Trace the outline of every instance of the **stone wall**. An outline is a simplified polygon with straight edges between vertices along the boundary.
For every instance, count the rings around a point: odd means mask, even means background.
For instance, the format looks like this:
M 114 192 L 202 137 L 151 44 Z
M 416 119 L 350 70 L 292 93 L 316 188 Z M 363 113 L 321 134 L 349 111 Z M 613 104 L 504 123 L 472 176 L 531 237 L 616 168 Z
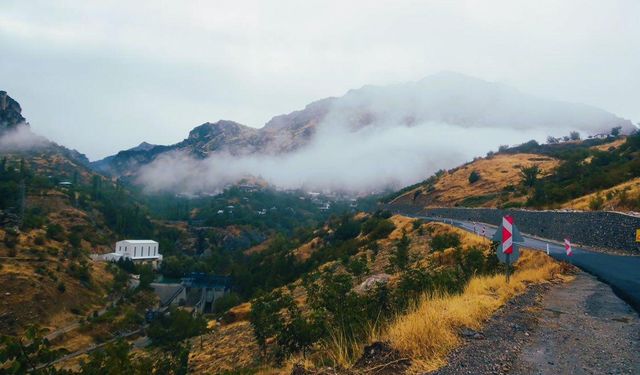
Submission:
M 513 216 L 516 224 L 521 232 L 554 240 L 561 241 L 565 238 L 569 238 L 573 243 L 599 248 L 603 248 L 623 250 L 633 253 L 640 253 L 640 244 L 635 241 L 636 230 L 640 228 L 640 217 L 633 216 L 619 213 L 602 211 L 594 212 L 535 211 L 510 209 L 505 210 L 484 208 L 440 208 L 424 209 L 408 206 L 391 206 L 390 209 L 395 212 L 482 222 L 490 224 L 499 225 L 503 216 L 507 214 Z

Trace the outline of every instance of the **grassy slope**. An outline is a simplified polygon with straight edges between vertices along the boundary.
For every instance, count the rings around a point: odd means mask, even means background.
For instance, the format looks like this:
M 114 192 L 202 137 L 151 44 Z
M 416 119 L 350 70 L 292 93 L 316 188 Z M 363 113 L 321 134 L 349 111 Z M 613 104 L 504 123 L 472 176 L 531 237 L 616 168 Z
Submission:
M 520 182 L 519 168 L 538 164 L 546 174 L 559 164 L 558 160 L 549 157 L 533 154 L 523 153 L 521 154 L 498 154 L 490 158 L 480 158 L 447 172 L 437 180 L 433 186 L 421 186 L 402 195 L 392 201 L 392 203 L 403 204 L 416 204 L 428 207 L 451 207 L 461 204 L 470 197 L 483 197 L 476 206 L 489 207 L 497 206 L 500 199 L 499 195 L 507 185 L 516 185 Z M 469 183 L 469 176 L 473 170 L 480 174 L 480 179 L 473 183 Z M 421 193 L 416 196 L 417 190 Z
M 471 207 L 499 207 L 507 202 L 524 204 L 531 192 L 524 192 L 519 189 L 510 192 L 509 185 L 518 186 L 521 180 L 519 172 L 520 166 L 539 165 L 542 171 L 542 176 L 553 174 L 562 161 L 549 156 L 527 153 L 520 153 L 510 154 L 500 153 L 491 157 L 479 158 L 445 173 L 432 184 L 423 184 L 402 194 L 391 201 L 392 204 L 411 204 L 426 207 L 452 207 L 456 206 Z M 631 209 L 633 205 L 630 201 L 640 196 L 640 180 L 636 178 L 601 191 L 579 197 L 555 207 L 582 210 L 594 209 L 589 205 L 597 196 L 601 196 L 604 201 L 601 209 L 624 211 Z M 625 136 L 613 141 L 590 147 L 591 150 L 604 152 L 618 149 L 626 140 Z M 479 172 L 480 180 L 474 183 L 469 183 L 469 176 L 472 171 Z M 582 162 L 590 164 L 592 157 L 588 157 Z M 580 142 L 569 142 L 568 145 L 580 145 Z M 620 195 L 621 190 L 627 192 Z
M 38 229 L 29 229 L 19 232 L 15 249 L 10 250 L 4 242 L 8 228 L 0 228 L 0 283 L 3 287 L 3 298 L 0 304 L 0 326 L 3 333 L 17 333 L 33 322 L 51 329 L 63 327 L 79 319 L 78 313 L 84 315 L 103 306 L 110 287 L 112 276 L 106 269 L 104 263 L 92 263 L 86 255 L 90 252 L 105 252 L 108 248 L 102 243 L 103 239 L 112 238 L 113 234 L 104 224 L 102 217 L 97 211 L 84 211 L 72 206 L 66 193 L 58 187 L 46 190 L 28 191 L 26 206 L 28 210 L 37 209 L 48 224 Z M 38 176 L 67 176 L 71 178 L 76 171 L 79 181 L 89 182 L 93 173 L 75 161 L 58 152 L 46 150 L 41 152 L 6 154 L 10 162 L 24 158 L 32 172 Z M 71 275 L 69 269 L 71 264 L 88 263 L 91 281 L 86 283 Z M 63 229 L 63 235 L 57 240 L 46 237 L 46 227 L 58 223 Z M 82 228 L 79 250 L 74 252 L 68 240 L 70 232 Z M 64 291 L 59 290 L 59 284 L 64 285 Z
M 567 276 L 562 275 L 563 266 L 553 260 L 544 253 L 524 250 L 516 266 L 518 270 L 513 276 L 509 284 L 505 283 L 504 275 L 473 277 L 462 294 L 453 296 L 443 295 L 425 295 L 413 311 L 399 317 L 382 333 L 381 338 L 388 341 L 405 356 L 412 359 L 412 372 L 432 371 L 445 364 L 447 354 L 463 342 L 457 333 L 464 327 L 479 330 L 487 319 L 510 299 L 525 291 L 529 283 L 544 283 L 554 279 L 568 280 Z
M 3 333 L 16 334 L 30 324 L 37 324 L 52 329 L 60 328 L 103 306 L 109 290 L 112 275 L 106 271 L 104 263 L 88 263 L 91 282 L 87 284 L 68 273 L 71 264 L 77 263 L 83 256 L 75 259 L 65 253 L 65 244 L 50 240 L 41 245 L 34 245 L 34 235 L 41 235 L 42 230 L 34 230 L 20 236 L 16 255 L 9 257 L 8 250 L 4 244 L 0 244 L 0 256 L 4 257 L 1 262 L 0 285 L 2 285 L 3 297 L 0 303 L 0 323 Z M 0 237 L 5 237 L 5 232 L 0 229 Z M 64 285 L 64 291 L 59 290 L 59 285 Z
M 628 203 L 624 199 L 640 196 L 640 178 L 636 178 L 631 180 L 607 189 L 605 189 L 597 193 L 592 193 L 570 201 L 562 205 L 562 208 L 581 210 L 592 210 L 592 202 L 596 199 L 602 199 L 602 209 L 604 210 L 625 211 L 629 209 Z
M 259 351 L 252 334 L 252 329 L 247 320 L 250 309 L 250 303 L 245 303 L 231 310 L 233 322 L 217 326 L 212 333 L 201 338 L 204 345 L 200 346 L 200 338 L 194 339 L 190 362 L 192 368 L 202 372 L 253 367 L 258 365 Z M 558 265 L 545 256 L 525 253 L 522 258 L 520 269 L 509 288 L 501 288 L 499 284 L 504 280 L 503 276 L 477 278 L 466 289 L 478 295 L 471 296 L 466 293 L 462 296 L 437 298 L 438 307 L 455 303 L 459 306 L 468 304 L 466 313 L 473 319 L 462 323 L 475 328 L 504 302 L 523 290 L 525 281 L 532 282 L 541 282 L 550 278 L 557 273 Z M 389 262 L 389 257 L 394 247 L 394 241 L 400 238 L 405 231 L 411 240 L 410 253 L 421 265 L 438 264 L 444 267 L 455 266 L 454 253 L 453 249 L 432 253 L 428 244 L 432 237 L 444 233 L 453 232 L 460 235 L 463 249 L 487 244 L 486 239 L 473 235 L 451 226 L 439 223 L 422 224 L 420 231 L 413 228 L 413 219 L 397 215 L 390 218 L 397 227 L 388 237 L 378 240 L 379 250 L 377 255 L 363 248 L 355 257 L 367 253 L 370 272 L 363 278 L 384 272 Z M 388 330 L 376 332 L 371 340 L 380 338 L 391 341 L 395 346 L 415 359 L 418 367 L 425 368 L 442 363 L 442 355 L 460 343 L 456 338 L 452 338 L 449 343 L 444 343 L 442 348 L 437 350 L 438 356 L 426 356 L 416 348 L 411 348 L 402 339 L 403 333 L 415 329 L 429 330 L 436 329 L 446 331 L 448 337 L 458 337 L 452 330 L 459 326 L 459 322 L 448 322 L 442 319 L 430 321 L 431 327 L 423 327 L 409 323 L 413 316 L 422 314 L 416 310 L 398 318 Z M 303 361 L 312 367 L 313 358 L 329 355 L 348 367 L 352 358 L 340 358 L 341 345 L 355 345 L 360 352 L 368 342 L 358 343 L 337 343 L 332 347 L 319 347 Z M 299 280 L 289 285 L 294 296 L 303 309 L 306 295 Z M 288 373 L 293 362 L 302 361 L 302 358 L 292 358 L 284 368 L 261 367 L 265 373 Z M 431 348 L 438 346 L 437 341 L 429 343 Z M 391 285 L 395 282 L 397 276 L 392 274 Z M 433 298 L 429 298 L 426 304 L 437 301 Z M 471 310 L 471 302 L 478 310 Z

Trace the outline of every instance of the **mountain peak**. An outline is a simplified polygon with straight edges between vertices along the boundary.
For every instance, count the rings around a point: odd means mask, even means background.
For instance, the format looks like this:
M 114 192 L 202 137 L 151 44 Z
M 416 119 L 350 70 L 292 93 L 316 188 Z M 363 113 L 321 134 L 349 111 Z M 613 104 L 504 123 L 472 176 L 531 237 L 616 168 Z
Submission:
M 151 144 L 145 141 L 139 144 L 139 145 L 128 150 L 129 151 L 148 151 L 157 146 L 158 145 Z
M 20 124 L 26 124 L 25 119 L 21 114 L 21 108 L 18 102 L 13 99 L 8 95 L 6 91 L 0 91 L 0 133 L 15 127 Z
M 245 131 L 249 131 L 254 130 L 251 128 L 233 121 L 227 120 L 220 120 L 214 123 L 207 122 L 203 124 L 192 129 L 189 135 L 189 139 L 211 138 L 223 134 L 236 133 L 240 133 Z

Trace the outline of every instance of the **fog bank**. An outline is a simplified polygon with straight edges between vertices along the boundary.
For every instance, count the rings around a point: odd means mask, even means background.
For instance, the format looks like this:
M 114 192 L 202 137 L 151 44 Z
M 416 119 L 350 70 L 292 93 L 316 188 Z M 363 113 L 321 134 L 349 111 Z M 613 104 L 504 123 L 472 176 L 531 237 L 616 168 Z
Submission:
M 547 134 L 557 133 L 558 129 L 510 129 L 491 127 L 471 129 L 450 124 L 430 122 L 412 126 L 371 126 L 352 131 L 339 124 L 323 124 L 309 145 L 295 152 L 276 156 L 253 155 L 237 157 L 226 154 L 215 154 L 204 160 L 193 158 L 178 152 L 163 155 L 140 170 L 138 181 L 151 192 L 164 191 L 187 192 L 191 193 L 216 191 L 247 176 L 260 177 L 279 188 L 292 188 L 346 190 L 357 192 L 377 191 L 387 187 L 398 188 L 425 179 L 440 168 L 451 168 L 497 148 L 503 144 L 517 144 L 532 139 L 544 140 Z
M 27 125 L 19 125 L 6 131 L 0 135 L 0 151 L 10 152 L 11 151 L 23 151 L 44 146 L 47 141 L 44 137 L 34 134 Z

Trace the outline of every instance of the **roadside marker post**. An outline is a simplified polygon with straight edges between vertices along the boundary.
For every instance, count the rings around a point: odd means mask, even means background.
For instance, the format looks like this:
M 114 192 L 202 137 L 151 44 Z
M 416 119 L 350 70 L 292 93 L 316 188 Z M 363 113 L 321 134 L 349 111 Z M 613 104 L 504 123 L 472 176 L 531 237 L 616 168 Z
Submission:
M 513 217 L 507 215 L 503 217 L 502 222 L 492 238 L 492 241 L 500 243 L 496 250 L 499 261 L 506 264 L 506 280 L 508 284 L 510 279 L 511 265 L 515 263 L 518 259 L 520 254 L 519 249 L 519 244 L 524 242 L 524 239 L 517 228 L 514 224 Z
M 548 255 L 550 254 L 549 245 L 547 242 L 546 247 L 546 254 Z
M 568 258 L 569 256 L 569 261 L 571 264 L 571 258 L 570 258 L 573 254 L 572 250 L 572 246 L 569 239 L 565 238 L 564 241 L 565 251 Z

